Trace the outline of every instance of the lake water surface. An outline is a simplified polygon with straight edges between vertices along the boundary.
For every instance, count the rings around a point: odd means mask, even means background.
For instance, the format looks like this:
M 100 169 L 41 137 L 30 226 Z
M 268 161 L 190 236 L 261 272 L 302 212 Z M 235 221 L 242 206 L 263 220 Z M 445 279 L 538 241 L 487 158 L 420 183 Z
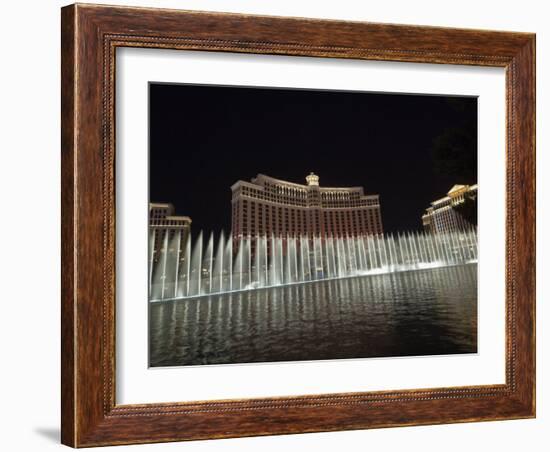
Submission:
M 477 264 L 469 265 L 322 281 L 183 300 L 150 303 L 149 328 L 150 366 L 172 366 L 358 358 L 477 353 Z

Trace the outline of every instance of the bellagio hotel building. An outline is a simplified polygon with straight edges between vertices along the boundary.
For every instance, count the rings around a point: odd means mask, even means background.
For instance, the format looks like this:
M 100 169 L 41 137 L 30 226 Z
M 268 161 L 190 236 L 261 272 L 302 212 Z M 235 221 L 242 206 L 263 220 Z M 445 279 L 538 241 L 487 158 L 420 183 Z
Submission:
M 320 187 L 318 176 L 312 173 L 306 177 L 306 185 L 280 180 L 261 174 L 249 181 L 238 181 L 232 187 L 232 229 L 234 239 L 249 236 L 253 237 L 257 236 L 296 237 L 300 236 L 317 237 L 350 237 L 373 234 L 379 234 L 383 232 L 378 195 L 365 195 L 362 187 Z

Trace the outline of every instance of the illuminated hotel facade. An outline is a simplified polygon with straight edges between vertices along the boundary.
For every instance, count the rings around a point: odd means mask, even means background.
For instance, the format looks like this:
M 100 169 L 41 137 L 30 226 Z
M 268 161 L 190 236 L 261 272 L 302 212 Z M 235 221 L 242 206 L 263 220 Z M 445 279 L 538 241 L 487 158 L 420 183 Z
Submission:
M 379 196 L 375 194 L 364 195 L 363 187 L 323 187 L 319 185 L 319 177 L 312 173 L 306 177 L 306 185 L 280 180 L 261 174 L 249 181 L 238 181 L 232 187 L 232 229 L 234 238 L 259 236 L 292 237 L 304 236 L 313 237 L 353 237 L 365 235 L 382 234 L 383 230 L 380 209 Z
M 166 249 L 170 252 L 178 252 L 172 248 L 179 244 L 180 251 L 184 249 L 190 234 L 191 224 L 191 218 L 187 216 L 176 216 L 174 206 L 169 203 L 149 203 L 149 210 L 150 258 L 152 264 L 157 263 L 160 257 L 162 250 Z
M 474 226 L 463 217 L 455 208 L 463 203 L 468 199 L 475 199 L 477 196 L 478 184 L 473 185 L 454 185 L 445 197 L 432 202 L 430 206 L 422 217 L 422 222 L 425 230 L 434 234 L 462 231 L 466 230 Z

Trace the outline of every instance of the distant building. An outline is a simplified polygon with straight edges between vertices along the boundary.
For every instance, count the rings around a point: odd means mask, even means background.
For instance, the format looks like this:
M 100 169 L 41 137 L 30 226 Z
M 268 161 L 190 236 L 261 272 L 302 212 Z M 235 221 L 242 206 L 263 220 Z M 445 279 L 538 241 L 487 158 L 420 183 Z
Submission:
M 318 176 L 312 173 L 306 177 L 307 185 L 280 180 L 261 174 L 249 182 L 237 181 L 232 187 L 232 229 L 234 238 L 263 235 L 281 237 L 291 236 L 350 237 L 371 234 L 381 234 L 383 230 L 380 209 L 379 196 L 375 194 L 365 195 L 362 187 L 320 187 Z
M 473 185 L 454 185 L 445 197 L 432 202 L 430 206 L 422 217 L 422 221 L 425 231 L 433 233 L 443 233 L 455 231 L 462 231 L 476 225 L 474 225 L 469 222 L 457 211 L 456 207 L 462 204 L 468 199 L 475 199 L 477 195 L 478 184 Z
M 173 248 L 179 244 L 180 250 L 184 250 L 184 248 L 190 235 L 191 225 L 191 218 L 187 216 L 174 216 L 175 210 L 173 205 L 169 203 L 149 203 L 149 210 L 150 258 L 152 266 L 158 262 L 163 249 L 168 249 L 169 252 L 178 252 Z M 179 253 L 183 257 L 184 253 Z

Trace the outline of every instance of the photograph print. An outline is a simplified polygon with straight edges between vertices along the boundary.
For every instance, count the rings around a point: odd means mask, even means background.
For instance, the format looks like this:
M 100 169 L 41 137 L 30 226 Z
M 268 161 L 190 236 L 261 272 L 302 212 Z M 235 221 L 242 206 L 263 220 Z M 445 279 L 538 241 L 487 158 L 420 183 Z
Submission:
M 477 292 L 477 174 L 478 106 L 477 97 L 209 85 L 149 83 L 149 150 L 148 251 L 149 367 L 162 367 L 448 355 L 477 353 L 478 297 Z

